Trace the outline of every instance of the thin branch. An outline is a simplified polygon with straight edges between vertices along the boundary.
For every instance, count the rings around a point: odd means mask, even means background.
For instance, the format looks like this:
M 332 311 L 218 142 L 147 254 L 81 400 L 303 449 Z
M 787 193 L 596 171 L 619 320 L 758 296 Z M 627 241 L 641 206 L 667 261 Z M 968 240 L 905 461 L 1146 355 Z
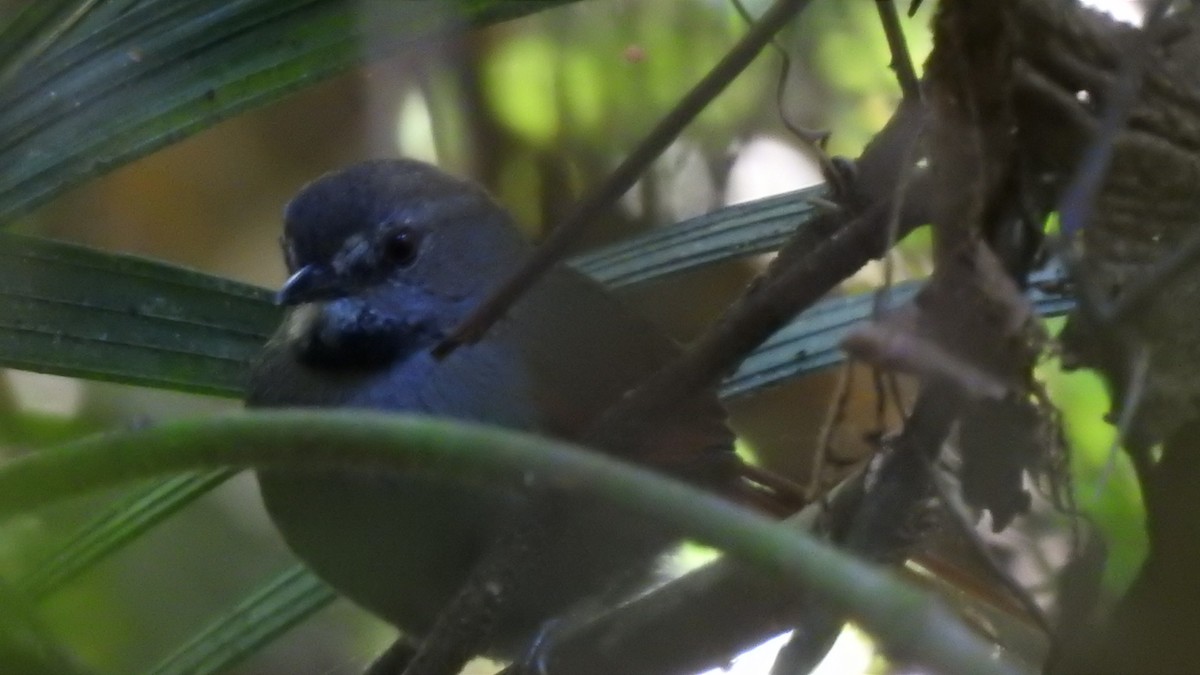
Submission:
M 826 180 L 837 180 L 840 176 L 838 168 L 824 148 L 831 134 L 828 130 L 820 130 L 803 127 L 791 120 L 785 109 L 785 96 L 792 67 L 792 57 L 777 38 L 773 38 L 771 44 L 780 57 L 781 65 L 779 74 L 776 82 L 775 101 L 778 117 L 783 126 L 800 141 L 819 165 Z M 753 24 L 754 20 L 752 16 L 740 0 L 731 0 L 736 11 L 747 24 Z M 834 193 L 839 194 L 843 192 L 844 185 L 833 184 Z
M 629 190 L 654 159 L 658 157 L 690 122 L 747 67 L 780 29 L 808 4 L 811 0 L 777 0 L 725 56 L 646 136 L 604 182 L 579 201 L 562 223 L 558 225 L 520 269 L 504 282 L 435 348 L 434 354 L 442 358 L 461 345 L 474 343 L 552 266 L 562 258 L 588 225 L 608 207 Z
M 639 436 L 644 424 L 676 403 L 711 385 L 732 370 L 751 350 L 871 259 L 880 256 L 886 246 L 891 199 L 900 177 L 910 169 L 900 165 L 923 128 L 924 113 L 918 104 L 902 105 L 882 131 L 868 145 L 859 161 L 860 177 L 854 196 L 866 204 L 856 216 L 842 210 L 822 214 L 796 233 L 770 265 L 725 312 L 723 316 L 680 357 L 654 373 L 593 422 L 582 438 L 589 444 L 619 453 L 622 447 L 636 447 L 626 441 Z M 924 207 L 929 203 L 927 177 L 917 175 L 911 186 L 916 197 L 908 200 L 899 221 L 899 236 L 928 220 Z
M 690 346 L 683 355 L 651 376 L 593 423 L 584 438 L 602 447 L 618 449 L 627 445 L 620 440 L 637 435 L 638 429 L 662 410 L 712 384 L 735 367 L 747 353 L 871 259 L 879 256 L 886 242 L 887 205 L 868 207 L 864 213 L 845 222 L 842 214 L 825 214 L 825 221 L 805 230 L 806 235 L 834 229 L 824 242 L 794 241 L 789 243 L 764 274 L 731 306 L 714 326 Z M 907 229 L 917 225 L 916 219 L 904 219 Z
M 921 96 L 920 85 L 901 25 L 899 16 L 893 0 L 876 0 L 876 4 L 891 53 L 891 60 L 890 67 L 895 72 L 903 97 L 907 100 L 919 100 Z
M 459 673 L 474 656 L 484 651 L 506 611 L 512 607 L 513 600 L 536 574 L 535 560 L 547 548 L 562 514 L 559 502 L 540 494 L 534 515 L 510 526 L 503 527 L 498 537 L 490 542 L 480 561 L 472 565 L 470 576 L 460 584 L 458 591 L 448 604 L 439 610 L 436 620 L 410 658 L 401 667 L 394 667 L 392 672 L 396 675 L 411 673 Z M 380 659 L 385 662 L 395 659 L 396 651 L 390 648 Z M 388 672 L 373 664 L 367 671 Z M 401 636 L 397 645 L 407 642 L 407 636 Z
M 1116 423 L 1116 432 L 1108 450 L 1105 462 L 1095 482 L 1093 502 L 1098 505 L 1108 484 L 1116 468 L 1118 454 L 1126 441 L 1143 400 L 1150 375 L 1151 349 L 1147 344 L 1140 343 L 1132 346 L 1133 353 L 1131 357 L 1130 374 L 1123 393 L 1121 405 Z
M 921 144 L 916 142 L 910 144 L 901 161 L 901 167 L 905 169 L 899 175 L 892 194 L 887 230 L 887 244 L 883 260 L 884 281 L 876 290 L 872 310 L 872 318 L 876 321 L 880 320 L 889 303 L 889 296 L 894 282 L 895 270 L 895 245 L 898 241 L 901 213 L 915 173 L 916 162 Z
M 816 450 L 810 466 L 811 473 L 805 496 L 807 500 L 814 501 L 820 497 L 824 483 L 824 473 L 826 461 L 829 456 L 835 433 L 840 430 L 848 409 L 850 396 L 853 388 L 854 370 L 858 365 L 851 357 L 843 363 L 840 369 L 832 400 L 820 429 Z
M 950 425 L 945 388 L 930 386 L 923 391 L 902 431 L 891 444 L 891 451 L 877 456 L 860 493 L 860 497 L 839 509 L 829 528 L 839 547 L 859 559 L 878 564 L 894 565 L 905 560 L 923 533 L 915 526 L 923 503 L 931 492 L 929 472 L 923 470 L 926 459 L 937 454 Z M 772 673 L 796 673 L 811 670 L 828 651 L 848 617 L 819 603 L 807 603 L 797 618 L 796 630 L 780 653 Z

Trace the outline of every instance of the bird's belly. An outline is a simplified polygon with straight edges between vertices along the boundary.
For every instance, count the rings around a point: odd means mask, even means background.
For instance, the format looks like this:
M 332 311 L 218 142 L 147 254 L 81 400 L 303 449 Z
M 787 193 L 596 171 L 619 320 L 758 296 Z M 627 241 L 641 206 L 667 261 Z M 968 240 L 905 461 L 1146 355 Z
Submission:
M 465 584 L 499 531 L 524 523 L 530 500 L 512 493 L 411 475 L 386 476 L 357 471 L 311 472 L 266 470 L 258 472 L 264 503 L 289 546 L 320 576 L 352 601 L 413 636 L 426 635 L 439 613 Z M 539 549 L 539 559 L 529 577 L 517 582 L 523 590 L 511 599 L 487 653 L 511 658 L 546 621 L 563 615 L 584 598 L 624 594 L 648 579 L 656 557 L 675 537 L 645 524 L 629 520 L 629 514 L 602 508 L 567 505 L 571 526 Z
M 524 499 L 518 493 L 426 474 L 323 468 L 319 470 L 261 470 L 258 474 L 264 504 L 291 549 L 328 583 L 355 602 L 409 633 L 424 634 L 440 611 L 462 585 L 500 526 L 514 518 Z M 493 342 L 463 350 L 439 363 L 421 353 L 385 371 L 359 374 L 329 374 L 295 366 L 286 352 L 272 352 L 258 364 L 248 404 L 253 407 L 341 407 L 425 413 L 527 429 L 537 426 L 519 361 L 503 343 Z
M 459 589 L 488 544 L 490 535 L 518 510 L 518 498 L 475 486 L 466 487 L 430 477 L 346 471 L 307 472 L 275 470 L 258 473 L 264 504 L 290 547 L 320 576 L 358 604 L 412 634 L 425 634 L 432 620 Z
M 324 468 L 317 470 L 263 470 L 258 473 L 265 505 L 291 549 L 321 577 L 345 596 L 411 635 L 425 635 L 442 609 L 462 587 L 498 533 L 529 515 L 528 494 L 425 474 Z M 276 352 L 257 365 L 247 405 L 254 407 L 339 407 L 428 413 L 522 429 L 542 427 L 521 359 L 502 340 L 492 340 L 459 351 L 439 363 L 422 353 L 383 373 L 322 375 L 295 366 Z M 586 598 L 609 594 L 617 570 L 619 586 L 642 577 L 656 556 L 674 538 L 651 524 L 599 504 L 567 504 L 556 515 L 569 525 L 538 549 L 536 567 L 518 581 L 521 590 L 509 599 L 489 653 L 512 657 L 539 626 Z

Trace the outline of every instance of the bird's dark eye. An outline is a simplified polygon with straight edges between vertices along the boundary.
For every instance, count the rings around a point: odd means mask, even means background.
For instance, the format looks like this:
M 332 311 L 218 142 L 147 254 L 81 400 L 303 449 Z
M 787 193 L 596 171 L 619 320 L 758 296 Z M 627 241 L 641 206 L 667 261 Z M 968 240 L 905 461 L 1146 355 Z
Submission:
M 402 266 L 411 265 L 416 259 L 419 250 L 420 236 L 413 228 L 404 227 L 396 230 L 389 234 L 384 244 L 384 251 L 389 261 Z

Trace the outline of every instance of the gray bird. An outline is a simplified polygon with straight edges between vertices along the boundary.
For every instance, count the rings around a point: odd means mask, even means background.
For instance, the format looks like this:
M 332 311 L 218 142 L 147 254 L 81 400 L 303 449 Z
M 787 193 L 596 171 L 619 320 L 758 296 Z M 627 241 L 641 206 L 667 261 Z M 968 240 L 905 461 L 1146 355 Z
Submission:
M 530 249 L 507 214 L 478 186 L 413 160 L 366 162 L 325 176 L 305 187 L 286 209 L 283 246 L 290 277 L 278 296 L 289 312 L 251 370 L 248 407 L 339 407 L 416 412 L 493 424 L 573 438 L 623 393 L 678 354 L 676 345 L 589 279 L 567 268 L 554 267 L 479 344 L 461 347 L 440 361 L 429 350 L 525 259 Z M 464 485 L 422 475 L 348 469 L 260 471 L 259 480 L 266 507 L 292 550 L 337 591 L 413 636 L 423 636 L 501 530 L 529 509 L 529 496 L 484 485 Z M 539 564 L 507 607 L 487 652 L 499 656 L 516 656 L 539 627 L 586 598 L 610 592 L 615 578 L 644 577 L 674 536 L 652 524 L 632 520 L 613 509 L 591 503 L 570 513 L 571 531 L 537 553 Z M 731 481 L 737 465 L 721 406 L 711 390 L 681 404 L 634 447 L 618 449 L 624 456 L 675 467 L 674 474 L 716 487 Z

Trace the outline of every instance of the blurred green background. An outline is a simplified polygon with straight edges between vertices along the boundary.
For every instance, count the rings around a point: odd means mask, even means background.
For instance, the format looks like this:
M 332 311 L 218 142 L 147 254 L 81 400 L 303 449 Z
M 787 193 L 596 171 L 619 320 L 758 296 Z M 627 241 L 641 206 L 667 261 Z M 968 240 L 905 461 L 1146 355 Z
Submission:
M 589 0 L 412 49 L 303 90 L 283 101 L 232 119 L 76 189 L 17 222 L 19 231 L 157 258 L 272 288 L 284 278 L 277 242 L 282 207 L 301 185 L 322 173 L 364 158 L 404 155 L 425 159 L 485 182 L 535 238 L 545 233 L 587 186 L 594 185 L 745 30 L 745 22 L 728 2 L 716 0 Z M 780 121 L 833 132 L 828 150 L 853 157 L 888 117 L 899 96 L 873 2 L 815 2 L 778 41 L 792 61 L 776 105 L 782 61 L 778 49 L 769 49 L 684 134 L 585 243 L 589 247 L 734 203 L 803 187 L 821 179 L 805 147 Z M 126 673 L 144 669 L 291 561 L 260 507 L 253 481 L 240 476 L 84 576 L 38 608 L 47 625 L 99 672 Z M 8 453 L 98 430 L 235 409 L 230 401 L 9 371 L 0 382 L 0 442 Z M 1130 578 L 1145 548 L 1136 489 L 1124 462 L 1098 487 L 1114 432 L 1102 419 L 1109 406 L 1101 384 L 1089 373 L 1062 374 L 1049 362 L 1041 371 L 1063 412 L 1074 453 L 1078 495 L 1111 537 L 1107 589 L 1112 593 Z M 732 415 L 744 442 L 763 462 L 805 483 L 836 375 L 833 371 L 732 403 Z M 239 673 L 355 673 L 390 634 L 352 606 L 339 602 L 235 670 Z M 745 259 L 630 291 L 626 298 L 682 340 L 700 331 L 749 280 L 762 261 Z M 0 524 L 0 578 L 14 581 L 27 573 L 114 492 Z M 833 448 L 847 465 L 868 451 L 863 435 L 874 429 L 874 400 L 869 378 L 859 377 Z M 900 277 L 920 277 L 929 270 L 922 236 L 913 236 L 896 255 Z M 904 22 L 918 63 L 929 51 L 929 1 L 916 18 Z M 847 284 L 859 291 L 880 283 L 880 269 L 872 264 Z M 766 4 L 747 0 L 747 10 L 756 15 Z

